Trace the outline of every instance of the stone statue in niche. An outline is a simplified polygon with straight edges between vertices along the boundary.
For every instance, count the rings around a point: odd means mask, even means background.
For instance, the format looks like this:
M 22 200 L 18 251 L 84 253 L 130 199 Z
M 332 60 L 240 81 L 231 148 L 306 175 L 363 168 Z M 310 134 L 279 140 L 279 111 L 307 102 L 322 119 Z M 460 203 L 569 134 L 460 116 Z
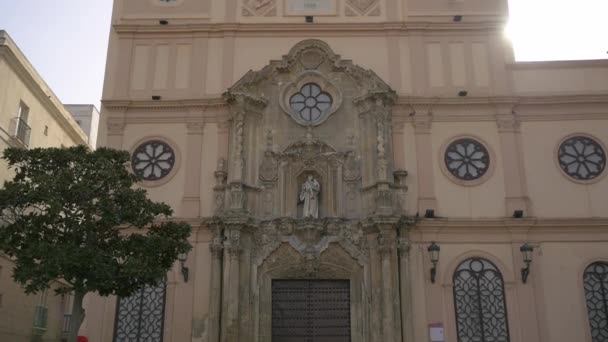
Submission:
M 318 208 L 319 204 L 318 198 L 320 191 L 320 185 L 318 181 L 311 175 L 309 175 L 307 181 L 303 185 L 299 197 L 300 201 L 304 203 L 302 212 L 304 218 L 319 218 L 318 212 L 319 212 Z

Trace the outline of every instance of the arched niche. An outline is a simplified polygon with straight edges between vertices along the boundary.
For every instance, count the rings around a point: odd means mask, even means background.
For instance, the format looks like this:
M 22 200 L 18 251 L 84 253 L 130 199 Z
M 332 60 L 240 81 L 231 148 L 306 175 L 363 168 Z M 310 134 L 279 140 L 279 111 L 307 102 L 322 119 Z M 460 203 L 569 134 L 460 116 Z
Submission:
M 284 164 L 280 171 L 282 174 L 280 178 L 286 181 L 279 185 L 287 204 L 287 215 L 298 218 L 302 217 L 302 204 L 298 201 L 302 185 L 310 174 L 314 176 L 320 184 L 319 205 L 319 218 L 326 217 L 338 217 L 338 203 L 340 196 L 337 191 L 341 186 L 340 167 L 346 157 L 346 153 L 338 152 L 326 143 L 313 139 L 312 135 L 308 135 L 305 141 L 300 141 L 289 146 L 284 152 L 277 154 Z

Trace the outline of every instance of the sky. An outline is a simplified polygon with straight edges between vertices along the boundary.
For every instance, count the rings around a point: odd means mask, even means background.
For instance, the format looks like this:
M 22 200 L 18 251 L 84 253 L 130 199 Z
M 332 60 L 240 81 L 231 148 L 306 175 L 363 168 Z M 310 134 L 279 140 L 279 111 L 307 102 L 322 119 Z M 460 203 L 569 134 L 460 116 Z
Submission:
M 99 105 L 102 91 L 111 18 L 112 0 L 0 0 L 0 29 L 6 30 L 39 73 L 64 104 L 83 103 Z M 510 20 L 505 30 L 506 36 L 513 41 L 516 59 L 521 61 L 542 60 L 600 59 L 608 58 L 608 21 L 605 17 L 608 12 L 608 0 L 509 0 Z

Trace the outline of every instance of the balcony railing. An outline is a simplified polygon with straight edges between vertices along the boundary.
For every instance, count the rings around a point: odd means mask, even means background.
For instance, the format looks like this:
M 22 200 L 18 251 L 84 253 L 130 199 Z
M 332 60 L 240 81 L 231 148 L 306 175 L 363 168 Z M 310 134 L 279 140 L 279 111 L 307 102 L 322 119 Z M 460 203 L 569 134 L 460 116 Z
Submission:
M 19 117 L 16 117 L 11 120 L 10 132 L 13 138 L 17 139 L 20 143 L 27 147 L 29 144 L 31 129 L 29 125 L 27 125 L 26 121 Z
M 36 305 L 33 325 L 35 329 L 44 330 L 46 330 L 47 326 L 48 316 L 48 308 L 41 306 L 37 306 Z

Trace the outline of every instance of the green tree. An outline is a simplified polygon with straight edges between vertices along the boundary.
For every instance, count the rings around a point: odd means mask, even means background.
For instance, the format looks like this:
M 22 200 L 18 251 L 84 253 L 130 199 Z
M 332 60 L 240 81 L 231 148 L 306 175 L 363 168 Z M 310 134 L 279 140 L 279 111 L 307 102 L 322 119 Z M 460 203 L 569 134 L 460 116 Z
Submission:
M 133 187 L 139 178 L 128 171 L 129 156 L 127 152 L 103 148 L 92 151 L 83 146 L 65 148 L 26 149 L 5 149 L 3 156 L 15 173 L 14 179 L 6 182 L 0 192 L 0 250 L 14 259 L 13 279 L 22 285 L 27 293 L 36 293 L 48 288 L 53 280 L 67 285 L 56 290 L 58 294 L 72 292 L 75 298 L 68 342 L 75 342 L 79 328 L 85 315 L 82 305 L 83 298 L 87 293 L 96 292 L 103 296 L 113 295 L 127 296 L 147 285 L 153 285 L 163 278 L 180 254 L 188 252 L 191 247 L 187 240 L 191 232 L 189 224 L 171 221 L 172 210 L 168 205 L 148 200 L 145 190 Z

